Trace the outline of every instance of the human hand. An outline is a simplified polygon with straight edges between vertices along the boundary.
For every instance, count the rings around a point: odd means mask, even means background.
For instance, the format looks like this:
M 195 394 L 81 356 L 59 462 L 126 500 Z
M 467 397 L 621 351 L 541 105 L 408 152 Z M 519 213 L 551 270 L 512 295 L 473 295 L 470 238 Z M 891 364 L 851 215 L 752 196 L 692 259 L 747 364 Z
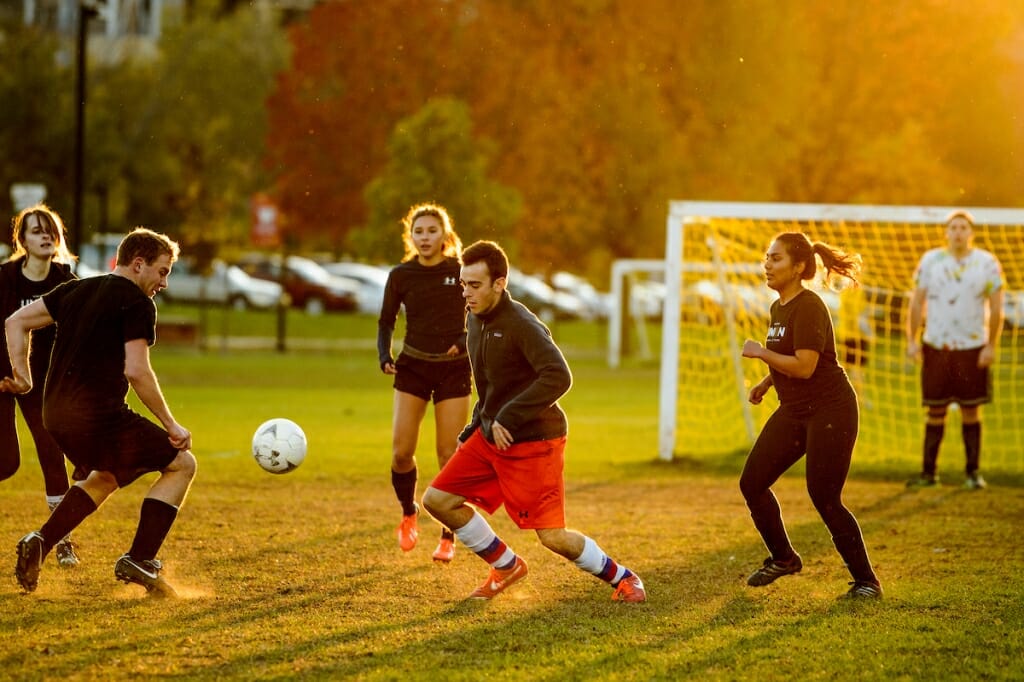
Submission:
M 461 352 L 459 348 L 455 343 L 446 351 L 446 355 L 450 357 L 454 357 L 458 356 Z
M 995 349 L 992 344 L 986 344 L 981 350 L 978 357 L 977 366 L 980 368 L 986 368 L 991 366 L 995 360 Z
M 179 424 L 175 423 L 168 429 L 168 440 L 174 447 L 180 450 L 190 450 L 192 447 L 192 442 L 191 433 Z
M 753 386 L 748 393 L 748 401 L 752 404 L 757 405 L 761 403 L 769 388 L 762 380 Z
M 762 345 L 758 342 L 750 339 L 747 339 L 744 343 L 742 350 L 742 356 L 749 358 L 759 358 L 764 350 Z
M 15 373 L 15 377 L 4 377 L 0 384 L 0 392 L 5 392 L 15 394 L 22 394 L 27 393 L 32 389 L 32 385 L 31 381 L 20 377 Z
M 494 422 L 492 426 L 492 436 L 499 451 L 503 451 L 508 449 L 512 445 L 514 440 L 510 432 L 498 422 Z
M 389 362 L 382 365 L 382 371 L 387 375 L 397 375 L 397 369 L 394 363 Z
M 916 341 L 912 340 L 907 343 L 907 355 L 911 360 L 920 361 L 922 354 L 921 344 Z M 980 356 L 979 361 L 980 363 Z

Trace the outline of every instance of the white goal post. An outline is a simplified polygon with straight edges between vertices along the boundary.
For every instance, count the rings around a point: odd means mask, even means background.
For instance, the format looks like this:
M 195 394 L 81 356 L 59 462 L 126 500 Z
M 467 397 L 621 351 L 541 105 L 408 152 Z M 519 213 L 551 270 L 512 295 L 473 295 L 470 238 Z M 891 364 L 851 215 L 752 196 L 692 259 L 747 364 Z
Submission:
M 668 209 L 664 267 L 665 288 L 660 369 L 658 455 L 664 461 L 717 447 L 730 452 L 750 446 L 767 411 L 761 406 L 755 419 L 745 398 L 753 373 L 765 371 L 738 357 L 745 336 L 762 340 L 772 293 L 764 284 L 759 265 L 774 234 L 788 230 L 803 230 L 813 239 L 863 254 L 869 313 L 862 313 L 879 331 L 877 350 L 866 369 L 870 373 L 862 398 L 862 442 L 867 420 L 878 422 L 872 428 L 888 438 L 898 435 L 898 442 L 883 441 L 881 435 L 863 447 L 879 451 L 890 449 L 917 463 L 923 418 L 917 389 L 917 373 L 897 351 L 903 347 L 902 320 L 916 262 L 926 249 L 944 245 L 942 224 L 954 208 L 965 208 L 976 218 L 975 245 L 993 251 L 1001 260 L 1009 289 L 1023 290 L 1024 210 L 1006 208 L 676 201 Z M 993 405 L 1005 414 L 995 427 L 1020 433 L 1017 405 L 1019 387 L 1019 334 L 1015 328 L 1002 354 L 1010 366 L 997 386 Z M 1015 471 L 1024 470 L 1024 457 L 1006 452 L 999 464 Z M 708 402 L 706 413 L 701 393 L 713 387 L 720 392 L 719 403 Z M 717 444 L 703 442 L 728 426 L 734 434 Z M 846 299 L 845 291 L 830 306 L 837 317 Z M 686 426 L 685 443 L 680 444 L 680 425 Z

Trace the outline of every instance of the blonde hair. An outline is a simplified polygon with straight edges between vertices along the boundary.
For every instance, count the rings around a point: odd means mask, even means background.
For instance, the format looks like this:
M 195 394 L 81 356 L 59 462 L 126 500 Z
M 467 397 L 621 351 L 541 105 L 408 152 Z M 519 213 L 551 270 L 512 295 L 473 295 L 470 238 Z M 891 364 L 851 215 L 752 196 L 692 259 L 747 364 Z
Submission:
M 945 218 L 944 225 L 948 226 L 955 218 L 962 218 L 968 222 L 972 228 L 975 226 L 975 220 L 973 216 L 969 211 L 962 209 L 957 209 L 950 212 Z
M 412 235 L 412 228 L 417 219 L 424 216 L 432 216 L 438 219 L 442 224 L 444 240 L 442 248 L 443 255 L 460 259 L 462 248 L 461 240 L 455 231 L 450 217 L 446 209 L 442 205 L 431 203 L 421 203 L 411 207 L 402 220 L 404 251 L 403 262 L 411 260 L 417 256 L 417 251 Z
M 78 258 L 70 252 L 65 239 L 65 227 L 58 213 L 42 202 L 21 210 L 12 220 L 12 242 L 13 252 L 8 261 L 16 261 L 24 258 L 28 255 L 24 245 L 25 232 L 28 230 L 27 217 L 34 215 L 54 241 L 56 245 L 56 251 L 51 261 L 72 265 Z

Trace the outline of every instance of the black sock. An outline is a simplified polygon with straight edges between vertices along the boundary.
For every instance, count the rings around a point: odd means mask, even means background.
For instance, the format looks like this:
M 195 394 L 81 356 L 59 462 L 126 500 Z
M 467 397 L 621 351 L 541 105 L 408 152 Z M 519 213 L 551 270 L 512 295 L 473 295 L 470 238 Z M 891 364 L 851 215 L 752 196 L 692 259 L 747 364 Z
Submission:
M 49 552 L 55 544 L 65 537 L 87 517 L 97 509 L 97 505 L 88 494 L 80 486 L 71 486 L 61 502 L 53 511 L 39 532 L 44 537 L 44 552 Z
M 968 476 L 973 475 L 978 471 L 980 464 L 981 432 L 981 422 L 972 424 L 962 423 L 962 436 L 965 449 L 966 459 L 966 472 Z
M 442 527 L 441 538 L 454 542 L 455 538 L 453 531 L 452 531 L 446 527 Z
M 417 470 L 415 467 L 408 472 L 401 473 L 393 471 L 391 472 L 392 484 L 398 499 L 401 504 L 404 515 L 408 516 L 416 513 L 415 497 L 417 480 Z
M 141 561 L 150 560 L 154 558 L 162 545 L 178 513 L 178 507 L 154 498 L 145 498 L 141 506 L 140 519 L 136 534 L 128 554 L 134 559 Z
M 927 424 L 925 432 L 923 467 L 922 473 L 926 476 L 934 477 L 937 469 L 937 459 L 944 434 L 944 424 Z

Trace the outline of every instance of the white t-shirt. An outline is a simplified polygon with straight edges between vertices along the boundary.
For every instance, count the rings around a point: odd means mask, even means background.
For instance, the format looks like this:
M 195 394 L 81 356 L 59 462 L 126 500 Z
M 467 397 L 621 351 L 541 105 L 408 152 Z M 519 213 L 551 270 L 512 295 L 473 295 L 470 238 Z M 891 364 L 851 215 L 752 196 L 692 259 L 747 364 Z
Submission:
M 946 247 L 929 250 L 923 255 L 914 274 L 915 287 L 926 291 L 926 318 L 923 341 L 934 348 L 958 350 L 978 348 L 987 344 L 989 311 L 986 302 L 991 294 L 1004 286 L 1002 268 L 997 258 L 988 251 L 975 248 L 961 259 L 955 258 Z

